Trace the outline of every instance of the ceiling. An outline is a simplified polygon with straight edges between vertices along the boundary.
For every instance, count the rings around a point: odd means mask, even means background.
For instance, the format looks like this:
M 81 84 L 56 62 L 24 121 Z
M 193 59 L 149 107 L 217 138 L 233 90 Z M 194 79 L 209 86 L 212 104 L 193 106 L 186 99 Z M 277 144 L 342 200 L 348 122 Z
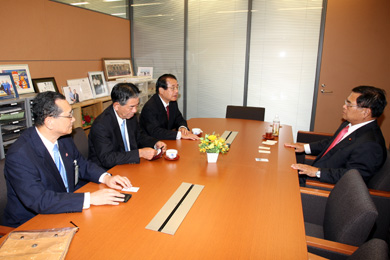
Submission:
M 77 7 L 86 9 L 103 13 L 118 17 L 124 18 L 127 19 L 129 18 L 128 11 L 128 0 L 50 0 L 52 1 L 70 5 Z

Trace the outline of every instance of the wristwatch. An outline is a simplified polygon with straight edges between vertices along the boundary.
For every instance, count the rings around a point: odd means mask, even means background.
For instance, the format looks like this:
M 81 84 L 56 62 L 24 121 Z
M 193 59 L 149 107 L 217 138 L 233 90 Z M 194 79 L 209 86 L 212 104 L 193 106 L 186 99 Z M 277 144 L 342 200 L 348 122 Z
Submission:
M 316 177 L 319 178 L 320 178 L 321 174 L 321 171 L 319 169 L 316 173 Z

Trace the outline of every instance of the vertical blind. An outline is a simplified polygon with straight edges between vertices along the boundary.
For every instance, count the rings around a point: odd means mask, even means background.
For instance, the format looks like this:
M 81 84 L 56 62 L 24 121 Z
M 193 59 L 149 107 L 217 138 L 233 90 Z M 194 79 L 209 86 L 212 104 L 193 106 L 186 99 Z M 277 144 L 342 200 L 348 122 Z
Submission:
M 184 1 L 174 1 L 166 0 L 145 2 L 141 0 L 133 0 L 132 7 L 133 18 L 131 19 L 133 50 L 132 57 L 134 61 L 134 69 L 136 72 L 138 67 L 153 67 L 153 77 L 157 78 L 163 74 L 168 73 L 174 74 L 177 78 L 179 83 L 179 94 L 180 96 L 178 102 L 181 110 L 183 107 L 183 89 L 184 45 Z
M 183 85 L 183 69 L 186 68 L 186 119 L 197 117 L 225 117 L 226 105 L 244 105 L 245 69 L 246 58 L 249 59 L 248 87 L 247 102 L 248 106 L 257 106 L 266 107 L 265 120 L 270 122 L 277 113 L 280 117 L 281 123 L 292 125 L 295 130 L 309 130 L 314 87 L 320 28 L 322 0 L 252 0 L 252 19 L 248 21 L 248 0 L 201 0 L 165 1 L 149 1 L 149 5 L 141 1 L 133 1 L 132 40 L 134 45 L 133 54 L 136 66 L 153 66 L 155 77 L 168 72 L 178 76 L 179 84 Z M 250 48 L 248 53 L 246 48 L 248 36 L 246 31 L 250 24 Z M 183 87 L 180 91 L 179 107 L 183 110 Z M 187 45 L 184 46 L 184 33 L 186 29 Z M 187 17 L 188 27 L 183 26 Z M 188 11 L 183 7 L 188 3 Z M 184 50 L 187 54 L 184 62 Z

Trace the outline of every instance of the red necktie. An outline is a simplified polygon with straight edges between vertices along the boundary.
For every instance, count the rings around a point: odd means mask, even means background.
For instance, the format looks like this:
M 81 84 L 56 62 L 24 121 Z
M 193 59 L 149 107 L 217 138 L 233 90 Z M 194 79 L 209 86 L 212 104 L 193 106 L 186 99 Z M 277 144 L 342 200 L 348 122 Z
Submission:
M 346 127 L 341 130 L 331 144 L 326 151 L 321 157 L 322 157 L 337 144 L 338 144 L 338 143 L 348 131 L 349 127 L 349 125 L 346 126 Z
M 169 104 L 166 108 L 168 120 L 169 120 Z

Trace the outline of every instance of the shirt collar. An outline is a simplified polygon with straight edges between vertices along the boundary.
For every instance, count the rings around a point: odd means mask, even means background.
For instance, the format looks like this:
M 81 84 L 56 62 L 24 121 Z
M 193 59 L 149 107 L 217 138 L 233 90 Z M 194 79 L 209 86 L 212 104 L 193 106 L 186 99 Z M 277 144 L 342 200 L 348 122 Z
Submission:
M 168 104 L 163 100 L 159 94 L 158 95 L 163 104 L 165 108 L 170 104 L 168 102 Z
M 120 118 L 114 108 L 113 109 L 113 110 L 116 116 L 119 126 L 121 127 L 121 126 L 123 122 L 123 121 L 127 120 L 125 119 Z
M 35 129 L 37 131 L 38 135 L 42 141 L 44 145 L 51 155 L 53 158 L 53 149 L 55 144 L 59 145 L 58 144 L 58 140 L 57 139 L 55 143 L 53 143 L 43 136 L 37 128 L 36 126 Z
M 352 123 L 349 123 L 349 126 L 348 133 L 351 133 L 364 126 L 374 121 L 375 119 L 361 123 L 353 125 L 350 124 Z

